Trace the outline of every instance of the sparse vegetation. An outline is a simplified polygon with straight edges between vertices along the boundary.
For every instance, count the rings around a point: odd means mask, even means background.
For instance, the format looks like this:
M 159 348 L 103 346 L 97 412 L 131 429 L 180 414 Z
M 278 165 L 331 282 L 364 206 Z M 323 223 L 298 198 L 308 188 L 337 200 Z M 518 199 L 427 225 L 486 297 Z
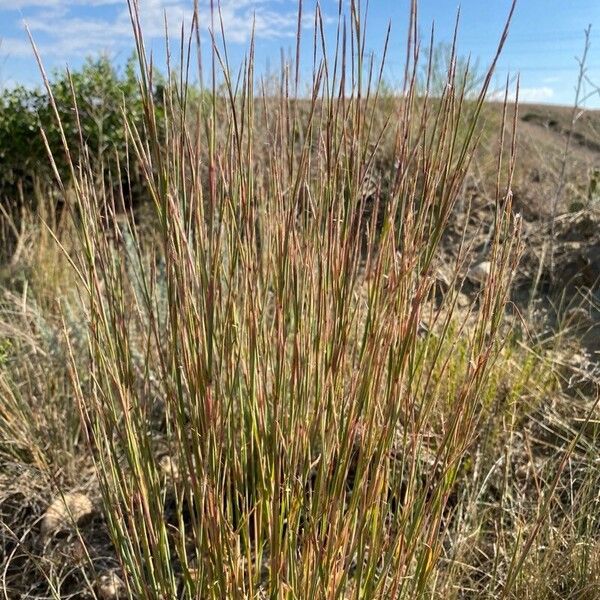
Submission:
M 523 210 L 526 171 L 517 169 L 518 106 L 485 102 L 496 61 L 483 73 L 476 94 L 467 64 L 457 71 L 438 67 L 424 88 L 417 39 L 409 39 L 405 89 L 396 94 L 381 84 L 382 69 L 365 57 L 362 17 L 354 2 L 333 52 L 320 45 L 325 36 L 317 12 L 311 99 L 298 98 L 300 56 L 282 68 L 278 87 L 257 82 L 251 50 L 240 73 L 230 72 L 223 49 L 212 48 L 216 72 L 211 89 L 195 90 L 186 72 L 159 78 L 147 57 L 134 1 L 131 20 L 139 62 L 121 78 L 103 61 L 47 84 L 47 93 L 16 91 L 4 98 L 2 127 L 14 116 L 17 129 L 43 127 L 50 157 L 9 155 L 30 170 L 36 202 L 19 204 L 18 218 L 4 210 L 6 259 L 0 271 L 0 586 L 5 598 L 208 599 L 596 598 L 600 594 L 598 525 L 598 372 L 595 355 L 599 263 L 596 202 L 557 215 L 550 225 L 555 235 L 553 274 L 545 271 L 539 252 L 549 232 Z M 180 47 L 193 51 L 198 15 Z M 128 202 L 134 171 L 141 197 Z M 31 103 L 41 103 L 48 116 L 35 118 Z M 591 195 L 588 170 L 580 194 Z M 16 137 L 14 153 L 27 153 Z M 530 116 L 524 125 L 540 127 Z

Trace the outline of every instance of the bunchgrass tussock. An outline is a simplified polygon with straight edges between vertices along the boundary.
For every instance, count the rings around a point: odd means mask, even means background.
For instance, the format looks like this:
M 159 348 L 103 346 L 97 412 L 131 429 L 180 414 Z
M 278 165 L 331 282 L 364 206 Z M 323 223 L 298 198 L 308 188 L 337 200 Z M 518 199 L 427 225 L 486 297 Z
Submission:
M 83 386 L 76 362 L 72 364 L 72 380 L 97 467 L 110 533 L 126 576 L 127 592 L 136 597 L 247 598 L 263 593 L 271 597 L 414 597 L 426 593 L 443 547 L 443 530 L 451 520 L 456 480 L 471 450 L 486 406 L 482 399 L 492 367 L 504 343 L 500 325 L 519 251 L 519 222 L 512 219 L 510 187 L 499 191 L 489 272 L 477 308 L 465 328 L 462 363 L 446 386 L 456 346 L 446 341 L 455 317 L 450 306 L 431 307 L 436 251 L 459 194 L 477 139 L 477 119 L 494 69 L 491 65 L 478 98 L 469 100 L 451 68 L 441 96 L 417 95 L 415 83 L 419 62 L 417 37 L 409 39 L 406 82 L 390 120 L 375 124 L 379 69 L 365 57 L 361 9 L 353 2 L 348 20 L 340 16 L 338 47 L 325 48 L 320 12 L 316 13 L 312 91 L 309 98 L 298 97 L 298 69 L 282 66 L 279 94 L 261 94 L 254 75 L 253 45 L 239 73 L 230 72 L 225 39 L 213 39 L 213 84 L 196 103 L 188 98 L 191 49 L 199 33 L 199 14 L 182 44 L 180 73 L 169 70 L 160 113 L 136 5 L 129 4 L 139 61 L 140 86 L 146 120 L 141 130 L 124 115 L 131 151 L 142 168 L 156 214 L 156 238 L 146 254 L 133 220 L 117 221 L 118 194 L 99 187 L 84 149 L 72 167 L 82 252 L 71 260 L 81 276 L 88 323 L 91 379 Z M 388 196 L 363 192 L 382 139 L 387 135 L 395 141 Z M 439 317 L 439 327 L 422 341 L 418 327 L 427 311 Z M 416 31 L 415 11 L 411 12 L 411 31 Z M 467 100 L 476 107 L 464 117 Z

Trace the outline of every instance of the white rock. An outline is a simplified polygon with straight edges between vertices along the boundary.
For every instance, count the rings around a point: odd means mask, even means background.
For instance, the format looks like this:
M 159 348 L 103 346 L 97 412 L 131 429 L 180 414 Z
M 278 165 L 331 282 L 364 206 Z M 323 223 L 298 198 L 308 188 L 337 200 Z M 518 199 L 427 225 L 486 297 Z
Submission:
M 101 600 L 117 600 L 125 597 L 125 587 L 122 581 L 115 571 L 111 571 L 111 572 L 103 574 L 98 578 L 97 585 L 98 594 Z
M 477 264 L 470 268 L 467 274 L 467 278 L 473 282 L 482 284 L 486 283 L 488 279 L 491 272 L 491 263 L 488 261 L 484 261 Z
M 181 477 L 177 462 L 174 459 L 167 455 L 164 455 L 159 461 L 158 465 L 160 472 L 165 479 L 172 482 L 174 481 L 178 481 Z
M 67 493 L 54 499 L 46 511 L 42 519 L 41 527 L 42 535 L 47 536 L 51 535 L 56 532 L 67 529 L 78 523 L 93 513 L 93 505 L 88 496 L 82 493 Z
M 460 308 L 464 308 L 468 307 L 471 303 L 471 301 L 469 297 L 464 293 L 459 291 L 457 294 L 457 306 Z

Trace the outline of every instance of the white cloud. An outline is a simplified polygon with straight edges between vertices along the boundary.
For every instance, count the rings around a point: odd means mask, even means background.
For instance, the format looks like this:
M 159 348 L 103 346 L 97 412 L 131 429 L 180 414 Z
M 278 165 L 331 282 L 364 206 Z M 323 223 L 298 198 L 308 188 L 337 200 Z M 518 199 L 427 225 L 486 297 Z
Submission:
M 10 37 L 0 39 L 0 56 L 5 56 L 21 58 L 24 57 L 31 57 L 33 53 L 31 45 L 27 39 L 21 38 Z
M 132 37 L 129 11 L 124 0 L 0 0 L 0 10 L 28 9 L 23 18 L 37 43 L 43 56 L 66 61 L 73 57 L 104 51 L 112 52 L 132 46 Z M 285 38 L 295 35 L 297 15 L 295 2 L 279 0 L 277 10 L 270 6 L 267 0 L 220 0 L 220 13 L 215 14 L 215 34 L 220 41 L 221 18 L 227 43 L 243 43 L 249 40 L 253 27 L 257 38 Z M 176 35 L 180 30 L 182 22 L 190 26 L 193 13 L 193 0 L 139 0 L 141 25 L 145 38 L 149 40 L 164 38 L 166 16 L 170 31 Z M 20 57 L 32 54 L 25 33 L 22 40 L 15 36 L 4 39 L 0 53 Z M 201 12 L 200 21 L 206 31 L 210 25 L 209 0 L 200 0 Z M 95 8 L 114 4 L 111 17 L 99 16 Z M 88 9 L 83 17 L 82 10 L 84 6 Z
M 520 87 L 519 92 L 519 102 L 532 103 L 547 101 L 555 97 L 555 90 L 548 86 L 543 86 L 539 87 Z M 496 101 L 503 101 L 505 96 L 505 90 L 496 90 L 490 94 L 490 99 Z M 509 100 L 514 100 L 515 96 L 515 88 L 509 90 Z
M 519 98 L 521 102 L 538 102 L 542 101 L 549 100 L 555 96 L 555 91 L 551 87 L 545 86 L 540 87 L 525 87 L 520 89 L 519 94 Z
M 0 0 L 0 10 L 11 10 L 15 11 L 32 7 L 42 7 L 46 8 L 53 7 L 83 6 L 94 7 L 99 6 L 123 4 L 123 0 Z

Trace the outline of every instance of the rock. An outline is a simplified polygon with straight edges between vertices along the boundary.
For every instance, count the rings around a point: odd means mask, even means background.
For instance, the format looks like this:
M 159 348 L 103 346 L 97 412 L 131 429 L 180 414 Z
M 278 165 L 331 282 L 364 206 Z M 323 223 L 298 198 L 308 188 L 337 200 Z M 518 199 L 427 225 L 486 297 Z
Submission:
M 488 279 L 491 272 L 491 263 L 488 261 L 484 261 L 477 264 L 470 268 L 467 274 L 468 279 L 473 282 L 482 284 L 486 283 Z
M 181 476 L 177 462 L 171 457 L 167 455 L 161 457 L 158 463 L 158 466 L 161 474 L 167 481 L 174 482 L 180 480 Z
M 457 294 L 457 299 L 456 303 L 459 308 L 464 308 L 468 307 L 471 303 L 471 301 L 469 297 L 464 293 L 459 291 Z
M 115 570 L 103 574 L 98 578 L 96 588 L 97 586 L 98 596 L 103 600 L 117 600 L 120 598 L 125 598 L 125 587 L 123 582 Z
M 42 535 L 46 537 L 62 530 L 68 529 L 77 524 L 92 514 L 94 509 L 92 502 L 87 495 L 80 493 L 67 493 L 54 499 L 46 511 L 42 519 L 41 526 Z

